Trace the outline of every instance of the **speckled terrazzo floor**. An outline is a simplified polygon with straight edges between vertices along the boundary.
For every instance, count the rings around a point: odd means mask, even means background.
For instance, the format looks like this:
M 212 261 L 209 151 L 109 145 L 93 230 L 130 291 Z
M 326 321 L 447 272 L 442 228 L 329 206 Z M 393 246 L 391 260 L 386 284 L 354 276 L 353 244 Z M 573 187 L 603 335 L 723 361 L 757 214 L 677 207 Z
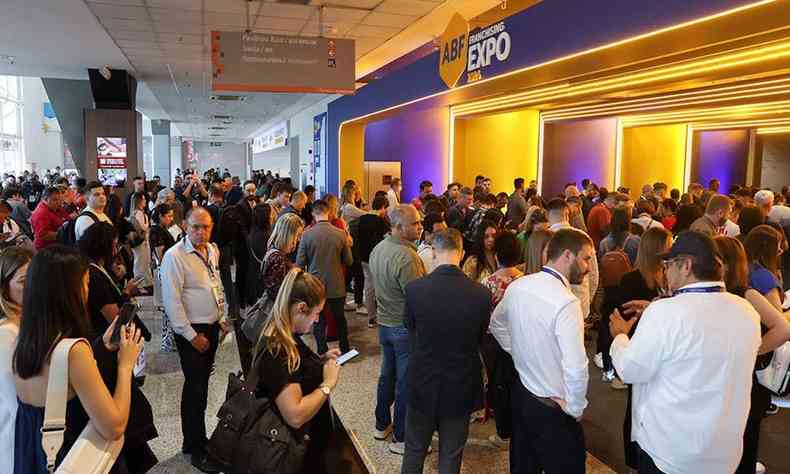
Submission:
M 386 442 L 375 441 L 373 437 L 374 424 L 373 419 L 376 386 L 379 370 L 379 348 L 376 329 L 367 329 L 367 317 L 347 313 L 352 343 L 363 355 L 344 367 L 332 402 L 370 471 L 374 473 L 387 474 L 400 472 L 401 457 L 388 451 Z M 146 344 L 147 376 L 144 391 L 152 406 L 156 423 L 160 436 L 150 444 L 161 462 L 151 472 L 155 474 L 199 473 L 189 463 L 189 458 L 180 453 L 182 440 L 179 409 L 181 388 L 183 379 L 177 354 L 159 352 L 161 322 L 159 313 L 154 311 L 150 298 L 144 298 L 141 316 L 154 335 L 153 340 Z M 493 421 L 486 424 L 472 424 L 464 456 L 463 473 L 508 473 L 508 452 L 491 447 L 486 440 L 494 432 Z M 234 339 L 228 338 L 218 350 L 215 375 L 211 379 L 207 415 L 207 429 L 210 434 L 216 423 L 214 415 L 224 399 L 228 373 L 240 368 Z M 601 474 L 614 472 L 592 456 L 588 456 L 587 473 Z M 433 454 L 426 459 L 426 472 L 436 472 L 437 455 Z M 305 337 L 307 343 L 313 345 L 312 337 Z

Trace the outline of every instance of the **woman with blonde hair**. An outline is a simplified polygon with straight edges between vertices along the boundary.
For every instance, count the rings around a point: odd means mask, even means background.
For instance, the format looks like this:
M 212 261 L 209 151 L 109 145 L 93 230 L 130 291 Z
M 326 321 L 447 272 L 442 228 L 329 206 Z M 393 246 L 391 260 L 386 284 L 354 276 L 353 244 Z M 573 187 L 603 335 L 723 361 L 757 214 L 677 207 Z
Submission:
M 723 261 L 725 286 L 727 291 L 746 299 L 755 309 L 760 317 L 762 340 L 752 382 L 751 401 L 743 439 L 743 454 L 735 474 L 751 473 L 756 471 L 760 428 L 761 422 L 771 403 L 771 393 L 756 380 L 756 368 L 770 364 L 773 350 L 790 340 L 790 325 L 772 302 L 757 290 L 749 287 L 749 266 L 745 249 L 741 242 L 736 238 L 724 236 L 716 236 L 714 241 Z
M 32 252 L 20 247 L 9 247 L 0 252 L 0 419 L 5 420 L 0 426 L 0 452 L 6 453 L 6 461 L 0 467 L 0 474 L 10 474 L 14 472 L 14 452 L 15 422 L 17 411 L 17 396 L 12 364 L 13 347 L 18 334 L 22 311 L 23 294 L 28 266 L 33 256 Z
M 288 256 L 297 250 L 304 228 L 303 220 L 295 214 L 286 214 L 278 219 L 268 240 L 267 249 L 260 263 L 261 278 L 263 285 L 263 291 L 268 294 L 269 298 L 275 298 L 288 271 L 293 267 L 293 263 L 289 260 Z
M 631 441 L 631 404 L 632 396 L 631 387 L 623 383 L 617 376 L 613 368 L 609 351 L 612 341 L 609 325 L 612 313 L 616 311 L 622 313 L 623 317 L 629 319 L 640 316 L 647 304 L 665 291 L 666 285 L 663 261 L 661 255 L 670 250 L 672 243 L 672 233 L 661 227 L 652 227 L 643 233 L 640 240 L 634 265 L 635 269 L 623 275 L 619 286 L 612 287 L 612 291 L 606 291 L 602 310 L 602 316 L 598 330 L 597 352 L 602 354 L 602 362 L 603 370 L 602 381 L 611 383 L 610 387 L 617 390 L 628 389 L 627 405 L 623 427 L 623 435 L 626 465 L 633 470 L 638 469 L 638 445 Z M 628 336 L 632 337 L 638 324 L 638 320 Z
M 342 197 L 342 204 L 340 211 L 341 216 L 347 225 L 351 223 L 353 220 L 357 219 L 366 213 L 365 211 L 356 206 L 357 199 L 360 193 L 359 188 L 355 185 L 348 184 L 343 188 Z
M 310 440 L 300 473 L 327 473 L 325 455 L 332 433 L 332 413 L 327 402 L 338 381 L 340 367 L 335 360 L 339 354 L 338 349 L 328 350 L 323 359 L 313 352 L 302 340 L 301 334 L 310 334 L 326 301 L 324 286 L 316 277 L 295 267 L 288 272 L 280 288 L 270 316 L 265 322 L 257 343 L 255 372 L 259 375 L 255 394 L 260 398 L 266 397 L 274 401 L 284 421 L 300 435 L 310 435 Z

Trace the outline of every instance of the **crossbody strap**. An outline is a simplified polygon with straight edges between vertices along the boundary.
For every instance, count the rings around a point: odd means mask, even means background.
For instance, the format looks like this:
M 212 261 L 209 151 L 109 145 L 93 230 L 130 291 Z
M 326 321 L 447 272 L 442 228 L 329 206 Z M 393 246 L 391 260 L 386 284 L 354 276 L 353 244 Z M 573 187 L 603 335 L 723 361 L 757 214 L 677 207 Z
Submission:
M 69 384 L 68 379 L 68 373 L 69 365 L 68 361 L 69 353 L 74 344 L 80 341 L 88 342 L 84 339 L 73 338 L 60 340 L 51 354 L 43 423 L 41 428 L 42 438 L 42 447 L 46 456 L 48 468 L 51 473 L 54 468 L 55 460 L 63 442 L 66 424 L 66 414 Z

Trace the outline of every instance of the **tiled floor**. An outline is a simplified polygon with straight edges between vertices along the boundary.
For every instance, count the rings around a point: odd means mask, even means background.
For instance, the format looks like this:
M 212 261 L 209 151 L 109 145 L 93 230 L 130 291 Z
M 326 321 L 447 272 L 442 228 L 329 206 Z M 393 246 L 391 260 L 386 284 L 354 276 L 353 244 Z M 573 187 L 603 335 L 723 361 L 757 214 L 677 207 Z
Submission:
M 340 383 L 334 394 L 332 403 L 359 449 L 371 472 L 382 474 L 400 473 L 401 457 L 388 451 L 386 442 L 375 441 L 373 437 L 373 419 L 376 386 L 379 370 L 379 349 L 376 330 L 366 328 L 366 317 L 348 313 L 349 327 L 353 346 L 357 347 L 363 355 L 342 369 Z M 182 376 L 177 354 L 159 352 L 161 319 L 151 306 L 150 299 L 143 299 L 144 310 L 140 313 L 155 337 L 146 346 L 148 374 L 144 390 L 151 404 L 160 436 L 150 444 L 161 462 L 151 473 L 173 474 L 199 472 L 190 466 L 188 460 L 180 451 L 182 441 L 179 410 Z M 508 473 L 508 452 L 488 445 L 487 438 L 494 433 L 493 420 L 486 424 L 473 424 L 464 456 L 463 473 Z M 214 415 L 224 399 L 228 373 L 239 369 L 235 341 L 229 337 L 218 350 L 215 375 L 211 378 L 207 416 L 207 427 L 210 434 L 216 423 Z M 592 456 L 588 456 L 588 473 L 600 474 L 613 472 Z M 436 472 L 437 455 L 431 454 L 426 461 L 426 472 Z

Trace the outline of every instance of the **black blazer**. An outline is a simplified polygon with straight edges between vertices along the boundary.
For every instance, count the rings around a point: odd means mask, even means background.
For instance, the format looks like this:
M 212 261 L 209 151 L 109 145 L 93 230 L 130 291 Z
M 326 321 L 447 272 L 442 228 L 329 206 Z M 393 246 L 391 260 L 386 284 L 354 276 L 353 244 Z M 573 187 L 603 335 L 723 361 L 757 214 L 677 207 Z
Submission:
M 407 376 L 409 399 L 409 409 L 416 409 L 421 415 L 444 417 L 468 416 L 474 409 L 476 401 L 480 399 L 482 391 L 481 363 L 479 353 L 481 341 L 487 329 L 492 309 L 490 292 L 481 285 L 472 281 L 457 266 L 441 265 L 425 277 L 415 280 L 406 285 L 405 325 L 409 331 L 411 348 Z

